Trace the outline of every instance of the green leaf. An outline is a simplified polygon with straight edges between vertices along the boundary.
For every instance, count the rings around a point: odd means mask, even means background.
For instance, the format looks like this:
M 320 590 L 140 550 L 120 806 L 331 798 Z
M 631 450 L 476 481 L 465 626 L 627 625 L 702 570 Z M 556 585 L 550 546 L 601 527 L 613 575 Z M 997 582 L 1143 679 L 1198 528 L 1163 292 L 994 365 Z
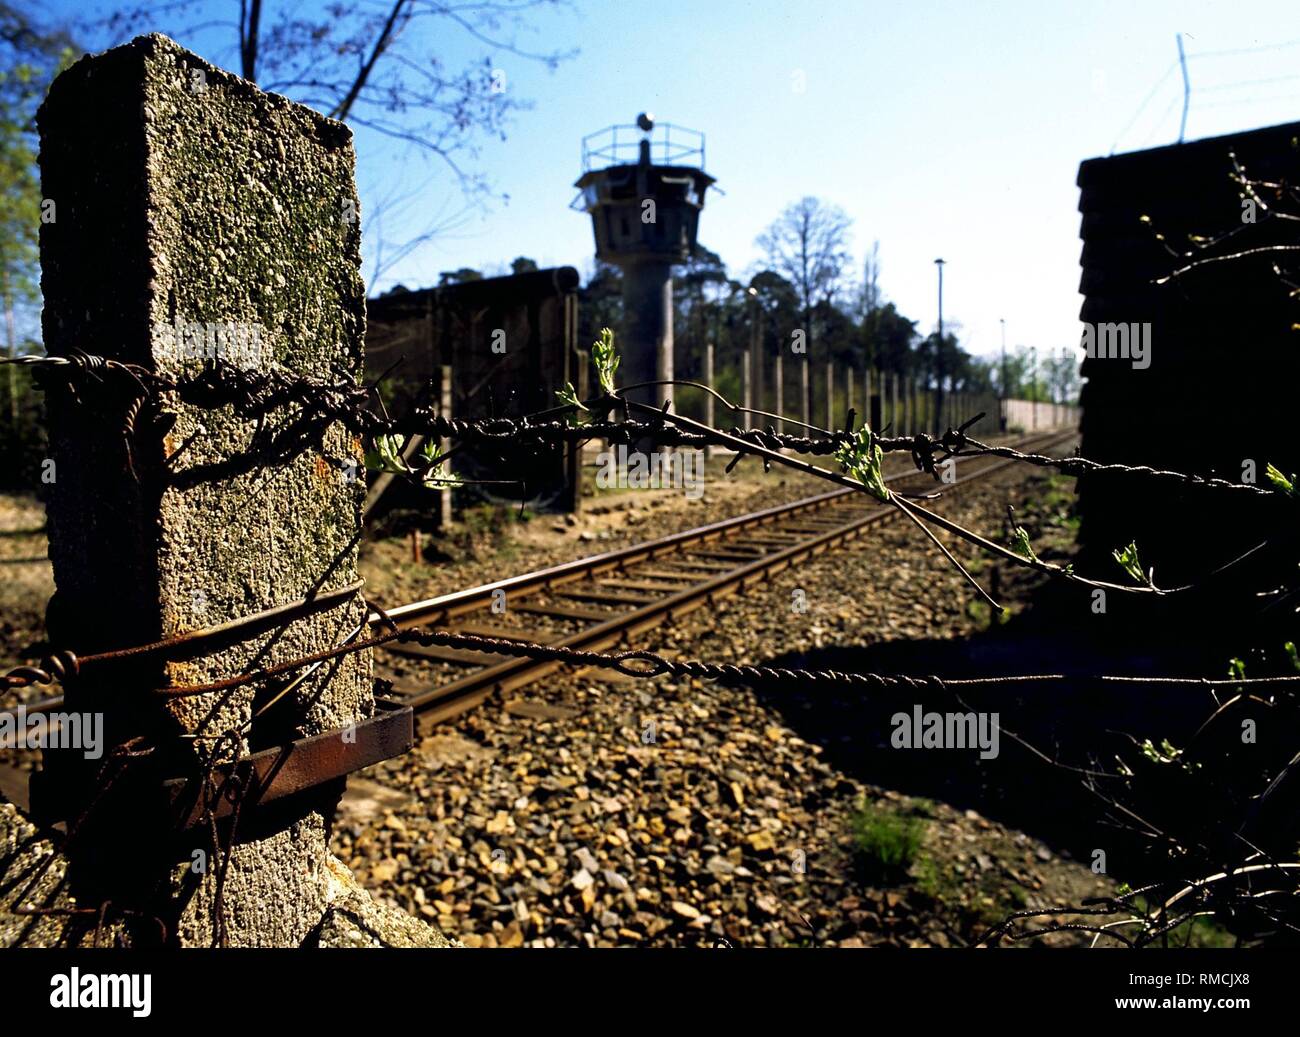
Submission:
M 447 467 L 446 456 L 440 451 L 436 442 L 428 439 L 422 446 L 419 452 L 421 463 L 419 470 L 420 482 L 426 486 L 436 483 L 439 487 L 464 485 L 463 479 L 450 471 Z
M 567 405 L 583 411 L 587 410 L 578 399 L 576 391 L 570 382 L 566 382 L 564 389 L 555 391 L 556 397 L 563 403 Z
M 401 456 L 406 440 L 402 434 L 382 434 L 375 437 L 373 449 L 366 451 L 365 464 L 368 470 L 397 474 L 407 474 L 410 470 Z
M 457 474 L 445 469 L 444 464 L 439 464 L 422 472 L 420 478 L 424 486 L 440 488 L 465 485 L 463 478 Z
M 614 377 L 620 362 L 614 346 L 614 333 L 609 327 L 601 328 L 598 338 L 592 344 L 592 358 L 597 370 L 598 380 L 603 391 L 608 395 L 613 395 L 615 391 Z
M 1287 477 L 1270 462 L 1266 467 L 1266 476 L 1278 491 L 1289 497 L 1297 497 L 1297 490 L 1295 484 L 1295 474 Z
M 1032 562 L 1040 563 L 1033 548 L 1027 531 L 1023 527 L 1016 525 L 1012 533 L 1011 540 L 1011 547 L 1019 554 Z
M 1296 645 L 1293 641 L 1284 642 L 1283 649 L 1287 654 L 1293 668 L 1300 673 L 1300 654 L 1298 654 Z
M 882 470 L 883 452 L 868 426 L 864 424 L 850 440 L 837 449 L 835 456 L 848 475 L 860 482 L 871 496 L 883 503 L 888 503 L 892 495 L 885 482 Z
M 1148 738 L 1139 746 L 1144 756 L 1153 763 L 1168 765 L 1177 764 L 1180 768 L 1189 773 L 1199 770 L 1201 765 L 1197 762 L 1182 758 L 1185 750 L 1177 748 L 1170 743 L 1167 738 L 1162 738 L 1158 747 Z
M 1134 579 L 1140 584 L 1149 585 L 1150 581 L 1144 572 L 1140 563 L 1136 542 L 1131 542 L 1126 547 L 1113 551 L 1112 555 L 1120 566 Z
M 1166 738 L 1162 739 L 1158 748 L 1149 738 L 1143 741 L 1141 749 L 1145 757 L 1153 762 L 1160 763 L 1172 763 L 1181 755 L 1183 751 L 1174 747 Z

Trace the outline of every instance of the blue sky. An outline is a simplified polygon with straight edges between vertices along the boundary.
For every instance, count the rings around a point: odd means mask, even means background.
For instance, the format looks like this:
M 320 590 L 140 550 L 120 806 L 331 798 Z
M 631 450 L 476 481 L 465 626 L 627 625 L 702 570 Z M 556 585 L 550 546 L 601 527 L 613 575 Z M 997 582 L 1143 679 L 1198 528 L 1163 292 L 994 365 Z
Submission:
M 377 286 L 433 284 L 440 271 L 465 265 L 499 272 L 518 254 L 589 271 L 593 246 L 587 218 L 570 210 L 583 135 L 614 122 L 630 122 L 641 109 L 707 134 L 709 169 L 726 195 L 709 195 L 699 239 L 723 257 L 734 277 L 752 271 L 760 258 L 753 240 L 787 203 L 807 193 L 837 203 L 853 217 L 857 259 L 879 239 L 884 294 L 928 331 L 936 317 L 934 257 L 945 258 L 945 322 L 957 322 L 966 348 L 987 355 L 998 349 L 1000 317 L 1007 319 L 1008 342 L 1057 351 L 1079 340 L 1077 165 L 1085 158 L 1175 141 L 1183 97 L 1174 34 L 1184 33 L 1192 87 L 1187 139 L 1300 119 L 1300 8 L 1292 2 L 984 2 L 948 0 L 576 0 L 570 9 L 542 13 L 519 42 L 532 49 L 580 49 L 554 72 L 503 52 L 493 56 L 509 89 L 535 106 L 517 117 L 505 142 L 485 141 L 478 166 L 509 202 L 493 201 L 389 272 Z M 397 241 L 461 206 L 453 179 L 436 165 L 363 131 L 357 135 L 363 206 L 387 192 L 415 192 L 402 217 L 389 217 L 384 234 Z M 453 35 L 428 41 L 450 63 L 491 54 L 482 44 Z M 210 38 L 180 41 L 214 60 L 228 64 Z

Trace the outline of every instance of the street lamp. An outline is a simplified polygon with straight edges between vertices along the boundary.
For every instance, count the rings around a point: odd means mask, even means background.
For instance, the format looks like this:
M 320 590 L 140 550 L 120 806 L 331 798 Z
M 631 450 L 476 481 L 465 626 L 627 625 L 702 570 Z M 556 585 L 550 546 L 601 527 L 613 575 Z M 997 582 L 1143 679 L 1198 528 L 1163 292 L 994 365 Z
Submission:
M 1005 434 L 1008 423 L 1007 404 L 1008 394 L 1008 374 L 1006 350 L 1006 338 L 1005 334 L 1006 320 L 1000 317 L 1001 333 L 1001 340 L 1000 419 L 1000 431 Z
M 941 258 L 936 258 L 935 262 L 938 272 L 938 338 L 935 355 L 935 375 L 936 379 L 935 394 L 934 432 L 936 436 L 942 433 L 943 381 L 942 353 L 944 336 L 943 327 L 943 268 L 946 261 Z
M 1037 399 L 1038 392 L 1037 387 L 1037 347 L 1031 347 L 1032 366 L 1031 369 L 1031 394 L 1032 400 L 1031 405 L 1033 417 L 1032 422 L 1032 428 L 1036 431 L 1037 425 L 1038 402 Z

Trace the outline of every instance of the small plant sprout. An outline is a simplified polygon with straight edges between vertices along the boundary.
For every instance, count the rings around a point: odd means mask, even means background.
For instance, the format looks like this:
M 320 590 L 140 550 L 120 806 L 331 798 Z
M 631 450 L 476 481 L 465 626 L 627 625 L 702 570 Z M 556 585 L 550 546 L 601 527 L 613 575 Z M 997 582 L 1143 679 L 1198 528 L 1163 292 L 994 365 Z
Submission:
M 614 377 L 620 361 L 614 346 L 614 333 L 609 327 L 601 328 L 598 338 L 592 344 L 592 355 L 600 385 L 606 395 L 613 395 L 615 391 Z
M 565 405 L 570 406 L 583 411 L 587 410 L 578 399 L 576 391 L 570 382 L 566 382 L 564 389 L 556 391 L 555 396 Z
M 401 456 L 405 445 L 405 437 L 400 434 L 382 434 L 375 437 L 373 449 L 366 451 L 364 461 L 367 470 L 396 474 L 406 474 L 409 470 Z
M 1300 496 L 1295 485 L 1296 477 L 1294 473 L 1288 478 L 1270 462 L 1266 467 L 1266 475 L 1276 490 L 1285 495 L 1293 498 Z
M 463 479 L 446 469 L 446 457 L 438 448 L 435 442 L 431 440 L 423 444 L 418 455 L 421 462 L 420 481 L 426 485 L 435 483 L 442 486 L 455 485 L 463 485 Z
M 1152 582 L 1150 574 L 1144 574 L 1138 555 L 1138 550 L 1135 542 L 1131 542 L 1126 547 L 1113 551 L 1112 554 L 1118 564 L 1137 582 L 1149 586 Z
M 1027 531 L 1021 526 L 1015 523 L 1014 508 L 1008 505 L 1008 513 L 1012 528 L 1010 539 L 1010 545 L 1015 552 L 1033 563 L 1041 563 L 1034 550 Z
M 1199 769 L 1199 763 L 1182 759 L 1184 751 L 1172 745 L 1167 738 L 1162 738 L 1158 746 L 1149 738 L 1140 743 L 1139 747 L 1145 757 L 1153 763 L 1165 765 L 1172 764 L 1177 764 L 1186 771 L 1190 772 Z
M 888 503 L 893 496 L 886 485 L 882 472 L 883 454 L 869 427 L 864 424 L 847 443 L 838 448 L 835 457 L 847 473 L 862 484 L 870 495 L 882 503 Z
M 445 456 L 440 452 L 436 443 L 432 441 L 426 441 L 416 455 L 421 463 L 418 468 L 412 468 L 402 456 L 406 443 L 406 437 L 400 434 L 384 434 L 376 437 L 373 449 L 366 452 L 365 463 L 368 470 L 406 476 L 417 475 L 423 484 L 456 485 L 462 484 L 460 478 L 445 470 Z

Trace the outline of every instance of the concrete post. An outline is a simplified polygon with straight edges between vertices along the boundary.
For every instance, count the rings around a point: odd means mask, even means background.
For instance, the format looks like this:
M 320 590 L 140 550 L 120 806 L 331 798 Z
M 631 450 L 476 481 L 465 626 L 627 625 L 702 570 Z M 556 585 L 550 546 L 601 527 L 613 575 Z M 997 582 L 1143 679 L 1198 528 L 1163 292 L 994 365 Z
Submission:
M 176 329 L 227 329 L 225 359 L 231 366 L 326 377 L 333 368 L 360 377 L 366 311 L 350 129 L 213 66 L 164 37 L 153 34 L 79 62 L 56 79 L 40 112 L 42 195 L 57 202 L 57 219 L 41 227 L 45 346 L 52 356 L 81 347 L 177 379 L 194 373 L 206 362 L 178 347 Z M 83 653 L 140 644 L 229 621 L 355 582 L 362 500 L 361 443 L 340 424 L 330 423 L 280 457 L 249 454 L 259 424 L 223 409 L 201 409 L 164 392 L 157 421 L 145 409 L 136 416 L 129 454 L 139 482 L 128 473 L 123 433 L 130 395 L 91 408 L 52 387 L 46 397 L 57 478 L 48 489 L 49 551 L 57 587 L 47 621 L 52 642 Z M 300 946 L 328 923 L 340 890 L 361 891 L 328 849 L 329 825 L 344 783 L 336 780 L 255 809 L 235 829 L 218 913 L 217 860 L 224 849 L 198 828 L 171 839 L 111 800 L 68 851 L 69 888 L 83 907 L 111 903 L 161 917 L 178 945 L 275 946 Z M 262 710 L 285 682 L 171 700 L 127 693 L 161 685 L 205 683 L 330 648 L 366 618 L 365 603 L 354 595 L 329 608 L 171 657 L 67 682 L 65 709 L 105 712 L 106 749 L 142 734 L 183 775 L 228 731 L 244 753 L 357 724 L 374 712 L 370 653 L 347 655 L 310 673 L 274 707 Z M 47 753 L 47 764 L 75 803 L 87 803 L 96 790 L 79 753 Z M 262 430 L 269 438 L 293 425 L 293 406 L 269 411 Z M 129 923 L 133 941 L 158 940 L 154 922 Z M 223 822 L 218 842 L 232 838 Z
M 453 418 L 453 371 L 451 365 L 439 365 L 439 403 L 440 413 L 447 419 Z M 453 491 L 450 486 L 445 486 L 438 492 L 438 520 L 440 530 L 449 530 L 453 519 L 452 497 Z M 445 439 L 439 441 L 438 448 L 440 453 L 446 453 L 450 448 L 450 442 Z M 453 461 L 449 460 L 443 467 L 446 474 L 450 474 Z
M 781 417 L 784 417 L 784 391 L 783 354 L 778 350 L 775 358 L 774 379 L 775 396 L 774 403 L 774 413 Z M 777 432 L 784 432 L 784 420 L 777 420 L 776 425 Z
M 673 286 L 670 263 L 647 259 L 628 263 L 624 266 L 623 291 L 625 337 L 620 348 L 621 363 L 617 379 L 622 386 L 651 381 L 669 382 L 674 376 Z M 674 397 L 671 385 L 661 385 L 633 391 L 629 398 L 658 406 Z
M 833 361 L 828 359 L 826 363 L 826 399 L 825 403 L 826 429 L 835 430 L 835 385 Z
M 810 360 L 806 353 L 801 359 L 800 368 L 800 419 L 806 425 L 811 423 L 810 396 Z
M 706 341 L 704 355 L 704 384 L 711 389 L 715 389 L 714 355 L 715 347 L 713 341 Z M 712 395 L 706 393 L 704 401 L 704 423 L 710 427 L 714 427 L 715 415 L 715 401 Z M 712 456 L 713 449 L 712 444 L 705 444 L 704 449 L 705 458 Z
M 747 352 L 742 355 L 742 406 L 747 409 L 752 408 L 751 354 Z M 745 413 L 741 424 L 744 429 L 751 428 L 752 415 Z

